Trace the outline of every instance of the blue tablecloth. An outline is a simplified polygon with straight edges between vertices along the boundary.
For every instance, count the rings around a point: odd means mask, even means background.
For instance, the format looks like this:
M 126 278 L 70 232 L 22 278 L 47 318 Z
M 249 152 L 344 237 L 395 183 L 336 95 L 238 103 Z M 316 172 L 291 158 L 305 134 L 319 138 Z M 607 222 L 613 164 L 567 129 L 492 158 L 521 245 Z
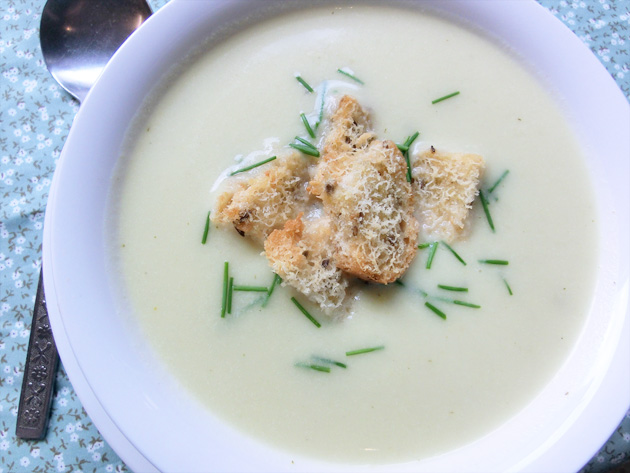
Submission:
M 59 87 L 48 73 L 41 55 L 38 30 L 44 0 L 1 0 L 0 5 L 0 190 L 0 473 L 24 471 L 97 472 L 129 471 L 126 466 L 102 438 L 83 408 L 62 366 L 58 373 L 48 434 L 43 441 L 22 441 L 15 436 L 17 408 L 30 329 L 31 315 L 41 262 L 41 246 L 44 213 L 53 173 L 79 104 Z M 626 96 L 630 96 L 630 0 L 538 0 L 587 44 L 613 77 Z M 630 471 L 630 410 L 608 442 L 584 468 L 584 472 Z M 168 0 L 151 0 L 154 12 Z

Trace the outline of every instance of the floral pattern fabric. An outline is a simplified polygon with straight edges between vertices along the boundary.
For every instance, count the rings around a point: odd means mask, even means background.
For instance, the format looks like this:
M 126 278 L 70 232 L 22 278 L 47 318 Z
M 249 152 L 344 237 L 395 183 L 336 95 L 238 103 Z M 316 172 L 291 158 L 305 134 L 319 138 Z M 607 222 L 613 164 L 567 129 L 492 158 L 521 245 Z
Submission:
M 1 0 L 0 5 L 0 326 L 0 472 L 119 472 L 129 470 L 102 438 L 83 408 L 61 365 L 57 375 L 52 411 L 47 437 L 40 441 L 26 441 L 16 438 L 15 431 L 17 409 L 30 330 L 31 316 L 41 263 L 41 250 L 44 213 L 52 178 L 61 150 L 79 106 L 54 80 L 47 71 L 39 46 L 39 22 L 44 0 Z M 577 35 L 601 61 L 626 96 L 630 96 L 630 0 L 585 0 L 579 1 L 537 0 Z M 630 410 L 608 442 L 583 469 L 584 473 L 612 472 L 630 465 Z M 168 0 L 151 0 L 154 12 Z

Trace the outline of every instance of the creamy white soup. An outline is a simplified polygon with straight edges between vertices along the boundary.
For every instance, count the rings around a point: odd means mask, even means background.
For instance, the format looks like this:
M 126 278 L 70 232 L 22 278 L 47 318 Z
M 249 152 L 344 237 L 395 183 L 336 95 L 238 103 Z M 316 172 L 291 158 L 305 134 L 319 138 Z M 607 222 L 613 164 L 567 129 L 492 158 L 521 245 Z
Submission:
M 501 45 L 455 22 L 412 10 L 357 5 L 351 8 L 325 8 L 285 14 L 243 30 L 179 67 L 166 88 L 147 102 L 128 152 L 123 155 L 112 193 L 112 253 L 125 298 L 121 303 L 174 376 L 220 419 L 275 447 L 328 460 L 357 463 L 409 461 L 444 452 L 477 439 L 505 422 L 536 396 L 557 371 L 577 339 L 590 303 L 597 246 L 593 198 L 580 151 L 556 103 L 533 74 Z M 299 113 L 315 116 L 324 89 L 328 98 L 324 120 L 337 96 L 351 94 L 370 110 L 376 135 L 400 143 L 417 129 L 416 151 L 432 145 L 448 151 L 479 153 L 487 163 L 482 188 L 487 190 L 507 169 L 509 173 L 489 196 L 493 233 L 478 200 L 471 211 L 467 237 L 450 245 L 467 264 L 463 264 L 443 245 L 439 245 L 427 270 L 428 248 L 420 249 L 400 285 L 360 285 L 346 317 L 327 317 L 303 296 L 287 287 L 277 287 L 264 308 L 264 293 L 234 292 L 232 313 L 221 318 L 224 261 L 237 285 L 269 286 L 274 278 L 260 247 L 230 229 L 210 226 L 206 244 L 201 244 L 207 212 L 213 208 L 228 171 L 273 155 L 305 132 Z M 295 296 L 321 325 L 318 329 L 290 300 Z M 304 368 L 300 363 L 326 364 L 330 373 Z M 297 72 L 316 90 L 311 94 L 294 78 Z M 383 349 L 350 357 L 345 352 L 372 347 Z M 347 67 L 364 85 L 337 72 Z M 439 288 L 437 284 L 468 288 L 459 293 Z M 446 320 L 427 308 L 427 301 L 445 313 Z M 483 259 L 506 260 L 508 265 L 482 264 Z M 435 104 L 431 101 L 455 91 L 460 94 Z M 334 360 L 347 366 L 327 364 L 316 357 Z M 457 305 L 455 299 L 481 307 Z

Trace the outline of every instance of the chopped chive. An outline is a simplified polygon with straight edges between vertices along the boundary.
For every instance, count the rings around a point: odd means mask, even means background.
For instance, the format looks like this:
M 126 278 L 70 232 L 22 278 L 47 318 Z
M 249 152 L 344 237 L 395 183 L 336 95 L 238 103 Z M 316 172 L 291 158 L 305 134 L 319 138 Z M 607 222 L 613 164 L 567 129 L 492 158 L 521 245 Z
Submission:
M 386 347 L 382 346 L 376 346 L 378 347 L 373 347 L 361 349 L 354 350 L 346 352 L 346 356 L 353 356 L 355 355 L 369 353 L 375 351 L 382 350 Z
M 411 165 L 408 151 L 406 152 L 404 152 L 403 155 L 405 159 L 407 167 L 406 178 L 408 183 L 412 181 Z
M 329 366 L 325 366 L 307 363 L 296 363 L 296 366 L 301 367 L 308 368 L 317 371 L 329 373 L 331 372 L 331 368 Z
M 414 134 L 409 136 L 406 140 L 403 146 L 404 146 L 408 149 L 415 140 L 419 135 L 420 134 L 417 130 Z
M 462 301 L 457 300 L 453 300 L 453 303 L 459 305 L 472 308 L 481 308 L 481 306 L 479 305 L 474 304 Z
M 298 136 L 296 136 L 295 139 L 299 141 L 305 145 L 306 146 L 311 148 L 315 150 L 317 150 L 317 148 L 311 143 L 307 140 Z
M 231 314 L 232 303 L 233 293 L 233 286 L 234 278 L 230 276 L 228 286 L 227 307 L 227 314 Z
M 274 277 L 271 285 L 267 293 L 267 295 L 264 301 L 263 302 L 262 307 L 265 307 L 267 304 L 277 284 L 278 284 L 282 281 L 281 277 L 277 274 L 274 273 Z
M 342 74 L 359 83 L 360 84 L 364 85 L 364 82 L 352 74 L 340 68 L 336 71 Z
M 437 287 L 441 289 L 450 291 L 459 292 L 468 292 L 468 288 L 463 287 L 459 287 L 444 285 L 438 284 Z
M 267 163 L 276 159 L 276 156 L 273 156 L 267 159 L 251 165 L 241 169 L 231 172 L 230 176 L 236 175 L 235 174 L 251 170 L 252 169 Z
M 493 233 L 494 231 L 495 233 L 495 229 L 494 225 L 489 209 L 489 203 L 484 193 L 480 189 L 479 194 L 480 198 L 483 208 L 485 214 L 489 225 Z
M 406 174 L 407 182 L 411 182 L 412 178 L 411 169 L 411 165 L 409 156 L 408 152 L 411 145 L 415 139 L 419 136 L 419 132 L 415 132 L 414 134 L 409 136 L 401 146 L 401 144 L 397 144 L 398 149 L 402 152 L 406 162 L 407 166 L 407 172 Z
M 268 293 L 269 289 L 269 288 L 261 286 L 236 285 L 234 285 L 233 288 L 234 291 L 249 292 L 264 292 Z
M 315 148 L 298 144 L 292 143 L 289 146 L 300 151 L 301 152 L 308 155 L 316 157 L 319 157 L 320 155 L 319 151 Z
M 503 173 L 498 179 L 488 190 L 488 192 L 489 194 L 493 192 L 497 187 L 504 179 L 509 173 L 509 170 L 507 170 L 503 172 Z
M 430 253 L 429 253 L 426 265 L 426 269 L 431 269 L 431 267 L 439 242 L 434 242 L 430 244 Z
M 305 87 L 309 93 L 312 93 L 314 91 L 312 87 L 299 75 L 296 75 L 295 77 L 297 81 Z
M 440 242 L 458 259 L 463 265 L 466 265 L 466 263 L 456 251 L 449 245 L 445 242 L 443 241 Z
M 226 260 L 224 263 L 223 284 L 223 292 L 221 312 L 221 317 L 224 318 L 226 313 L 227 307 L 228 292 L 229 274 L 229 264 Z
M 321 102 L 319 112 L 318 119 L 315 125 L 316 130 L 317 129 L 322 121 L 323 117 L 324 108 L 325 102 L 325 97 L 327 86 L 327 82 L 324 82 L 321 93 Z
M 295 298 L 296 297 L 291 297 L 291 300 L 297 307 L 314 325 L 319 328 L 321 327 L 321 324 L 313 317 L 310 314 Z
M 347 365 L 341 362 L 340 362 L 326 358 L 315 356 L 313 356 L 313 359 L 322 363 L 324 363 L 337 366 L 346 369 Z
M 490 259 L 486 259 L 482 260 L 478 260 L 480 264 L 481 263 L 483 264 L 502 265 L 507 265 L 510 263 L 506 260 Z
M 206 244 L 210 226 L 210 219 L 211 213 L 212 212 L 208 211 L 206 219 L 205 226 L 203 234 L 201 244 Z
M 405 287 L 404 286 L 406 285 L 399 279 L 398 279 L 393 282 L 398 285 Z
M 418 249 L 425 249 L 431 246 L 431 243 L 425 243 L 418 245 Z
M 457 91 L 439 98 L 432 101 L 431 103 L 434 104 L 438 103 L 445 100 L 458 95 L 461 92 Z
M 271 296 L 277 284 L 281 283 L 282 282 L 282 278 L 277 274 L 274 274 L 274 278 L 270 287 L 268 294 Z
M 434 306 L 430 303 L 429 302 L 425 302 L 425 306 L 435 313 L 437 315 L 443 319 L 446 320 L 446 314 L 444 314 L 441 310 Z
M 312 128 L 311 127 L 309 122 L 305 114 L 301 112 L 300 117 L 308 133 L 311 138 L 315 138 L 315 134 Z
M 513 294 L 512 290 L 509 284 L 505 278 L 503 278 L 504 283 L 507 289 L 510 296 L 514 295 Z

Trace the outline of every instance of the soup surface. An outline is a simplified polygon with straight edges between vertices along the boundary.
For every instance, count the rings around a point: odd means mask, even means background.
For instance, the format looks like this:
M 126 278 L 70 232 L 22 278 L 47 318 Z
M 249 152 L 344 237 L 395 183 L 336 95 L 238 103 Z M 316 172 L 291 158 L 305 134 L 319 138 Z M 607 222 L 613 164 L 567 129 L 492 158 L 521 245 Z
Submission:
M 498 427 L 534 398 L 561 365 L 579 335 L 591 298 L 596 250 L 594 205 L 580 151 L 556 104 L 533 75 L 503 47 L 455 22 L 417 11 L 370 6 L 291 12 L 245 29 L 179 66 L 167 85 L 151 98 L 138 122 L 113 187 L 111 250 L 124 295 L 120 310 L 128 311 L 174 376 L 218 416 L 243 431 L 277 447 L 330 460 L 356 463 L 409 461 L 456 448 Z M 480 153 L 487 165 L 483 186 L 486 190 L 508 169 L 509 174 L 490 195 L 490 211 L 496 228 L 493 233 L 477 201 L 470 215 L 468 238 L 451 244 L 466 266 L 441 244 L 427 270 L 428 249 L 420 249 L 401 285 L 365 285 L 359 289 L 346 317 L 328 318 L 290 288 L 278 286 L 264 308 L 261 293 L 235 292 L 232 313 L 220 318 L 224 260 L 236 284 L 268 286 L 274 277 L 260 248 L 230 229 L 211 227 L 206 245 L 200 243 L 208 210 L 212 209 L 228 171 L 275 154 L 298 135 L 307 137 L 299 113 L 315 114 L 324 89 L 328 98 L 324 118 L 336 96 L 351 94 L 370 110 L 378 138 L 401 142 L 418 129 L 417 147 Z M 328 358 L 348 366 L 329 365 L 329 374 L 295 365 Z M 290 301 L 295 295 L 322 325 L 318 329 Z M 384 349 L 348 357 L 346 351 L 378 346 Z M 311 94 L 294 79 L 297 72 L 316 89 Z M 468 288 L 468 292 L 456 293 L 438 288 L 437 284 Z M 346 67 L 363 81 L 363 85 L 337 72 Z M 446 314 L 445 321 L 424 305 L 428 301 Z M 454 91 L 461 93 L 437 104 L 431 101 Z M 509 265 L 482 264 L 483 259 L 507 260 Z M 452 303 L 456 299 L 482 307 L 476 308 Z

